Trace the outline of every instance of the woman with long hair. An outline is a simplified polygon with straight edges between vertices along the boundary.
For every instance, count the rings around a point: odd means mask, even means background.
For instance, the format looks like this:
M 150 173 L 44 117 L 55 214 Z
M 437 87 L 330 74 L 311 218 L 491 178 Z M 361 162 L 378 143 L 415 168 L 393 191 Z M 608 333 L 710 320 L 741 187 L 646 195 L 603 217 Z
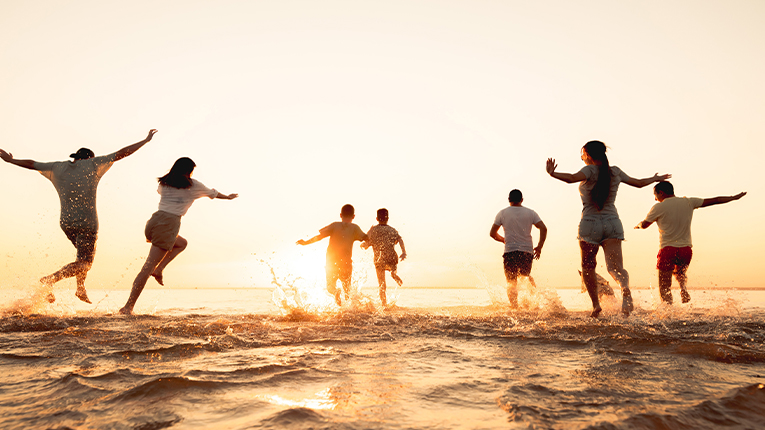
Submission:
M 550 176 L 567 183 L 579 183 L 579 190 L 583 205 L 583 209 L 578 231 L 578 238 L 581 250 L 582 276 L 593 305 L 592 317 L 598 317 L 602 310 L 599 302 L 595 269 L 597 264 L 596 259 L 599 248 L 603 247 L 605 253 L 607 270 L 622 289 L 622 312 L 627 317 L 633 309 L 633 303 L 629 285 L 629 276 L 623 265 L 623 259 L 621 243 L 624 239 L 624 230 L 615 206 L 616 195 L 620 182 L 638 188 L 670 178 L 669 174 L 660 175 L 656 174 L 650 178 L 638 179 L 632 178 L 615 166 L 611 166 L 606 155 L 606 145 L 599 141 L 590 141 L 582 147 L 581 156 L 586 165 L 575 174 L 556 172 L 557 165 L 552 157 L 547 160 L 546 169 Z
M 158 179 L 159 184 L 158 192 L 161 196 L 158 211 L 154 213 L 146 225 L 145 234 L 147 241 L 152 244 L 149 254 L 141 270 L 134 281 L 129 299 L 125 305 L 119 312 L 127 315 L 132 314 L 133 308 L 149 277 L 153 276 L 160 285 L 164 285 L 163 280 L 163 271 L 167 265 L 185 249 L 189 242 L 179 235 L 181 217 L 185 214 L 195 200 L 202 197 L 230 200 L 237 198 L 238 194 L 234 193 L 227 195 L 206 187 L 205 185 L 191 177 L 196 164 L 189 158 L 183 157 L 176 161 L 169 172 Z

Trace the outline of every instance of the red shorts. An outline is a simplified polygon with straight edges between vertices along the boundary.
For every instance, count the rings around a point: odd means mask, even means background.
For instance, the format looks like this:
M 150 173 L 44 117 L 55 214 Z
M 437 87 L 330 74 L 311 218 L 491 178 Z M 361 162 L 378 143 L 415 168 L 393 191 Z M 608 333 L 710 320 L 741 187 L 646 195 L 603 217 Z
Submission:
M 692 249 L 690 246 L 684 247 L 677 247 L 667 246 L 662 248 L 661 248 L 657 256 L 657 269 L 660 271 L 678 271 L 678 269 L 689 266 L 692 258 Z

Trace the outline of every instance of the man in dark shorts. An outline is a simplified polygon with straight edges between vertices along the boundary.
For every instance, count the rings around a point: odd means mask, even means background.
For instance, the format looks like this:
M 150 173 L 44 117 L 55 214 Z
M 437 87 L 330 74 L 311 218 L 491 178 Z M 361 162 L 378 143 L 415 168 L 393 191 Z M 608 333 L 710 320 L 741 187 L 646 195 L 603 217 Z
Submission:
M 90 303 L 84 283 L 94 259 L 98 230 L 98 220 L 96 208 L 96 193 L 98 184 L 101 178 L 111 167 L 114 162 L 131 155 L 152 139 L 157 130 L 152 129 L 144 140 L 128 146 L 108 155 L 96 157 L 91 149 L 83 148 L 70 155 L 73 161 L 48 162 L 43 163 L 28 159 L 24 160 L 15 159 L 12 155 L 0 149 L 0 158 L 9 163 L 28 169 L 38 171 L 52 182 L 59 196 L 61 209 L 60 226 L 77 251 L 76 261 L 66 265 L 56 272 L 39 280 L 49 290 L 56 281 L 75 276 L 77 283 L 76 297 L 85 302 Z M 53 293 L 49 291 L 48 298 L 50 302 L 56 301 Z
M 508 298 L 512 307 L 518 307 L 517 277 L 522 276 L 527 277 L 532 286 L 536 288 L 534 281 L 530 275 L 533 259 L 540 259 L 541 251 L 547 235 L 547 228 L 537 213 L 530 209 L 522 206 L 523 198 L 521 191 L 515 189 L 510 192 L 509 197 L 510 206 L 499 212 L 496 217 L 490 231 L 490 236 L 497 241 L 505 244 L 503 258 L 504 270 L 508 286 L 507 290 Z M 540 236 L 537 246 L 533 247 L 531 232 L 532 225 L 540 230 Z M 497 232 L 501 226 L 505 234 L 504 238 Z
M 658 226 L 660 234 L 660 250 L 657 256 L 657 267 L 659 274 L 659 290 L 662 301 L 672 305 L 673 300 L 671 289 L 672 275 L 674 275 L 680 287 L 682 303 L 688 303 L 691 299 L 687 289 L 687 270 L 692 258 L 691 224 L 694 209 L 720 204 L 739 199 L 747 194 L 745 191 L 734 196 L 724 196 L 703 199 L 697 198 L 675 197 L 673 185 L 667 181 L 661 181 L 654 186 L 655 200 L 659 202 L 652 207 L 645 219 L 637 225 L 635 229 L 646 229 L 655 221 Z

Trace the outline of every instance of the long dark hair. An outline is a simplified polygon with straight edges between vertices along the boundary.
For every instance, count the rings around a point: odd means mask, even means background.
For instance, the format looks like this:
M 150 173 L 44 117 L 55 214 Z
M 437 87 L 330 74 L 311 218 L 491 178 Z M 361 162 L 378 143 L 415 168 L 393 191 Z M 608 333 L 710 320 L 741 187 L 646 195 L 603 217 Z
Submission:
M 592 160 L 597 162 L 598 168 L 598 177 L 596 183 L 593 188 L 591 194 L 592 201 L 597 206 L 598 210 L 602 210 L 610 194 L 611 176 L 611 171 L 608 159 L 606 155 L 606 145 L 600 141 L 589 141 L 582 148 Z
M 158 178 L 158 182 L 162 185 L 182 189 L 190 188 L 192 186 L 192 182 L 190 176 L 196 165 L 189 157 L 182 157 L 177 160 L 167 174 Z

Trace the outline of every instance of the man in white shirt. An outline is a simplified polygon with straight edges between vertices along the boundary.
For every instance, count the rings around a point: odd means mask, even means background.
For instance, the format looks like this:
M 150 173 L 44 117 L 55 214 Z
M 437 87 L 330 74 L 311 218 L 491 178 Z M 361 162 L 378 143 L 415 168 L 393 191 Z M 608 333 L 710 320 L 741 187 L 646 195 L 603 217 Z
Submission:
M 59 196 L 61 209 L 60 218 L 60 226 L 77 251 L 77 256 L 75 261 L 66 265 L 56 272 L 39 280 L 49 289 L 54 283 L 62 279 L 76 276 L 77 288 L 75 295 L 84 302 L 90 303 L 84 284 L 87 274 L 91 267 L 94 258 L 98 229 L 98 220 L 96 206 L 96 193 L 98 184 L 101 178 L 111 167 L 114 162 L 131 155 L 152 139 L 157 130 L 152 129 L 144 140 L 128 146 L 108 155 L 96 157 L 91 149 L 81 148 L 70 156 L 74 161 L 47 162 L 43 163 L 28 159 L 22 160 L 14 158 L 12 154 L 0 149 L 0 158 L 8 163 L 39 172 L 52 182 Z M 50 302 L 55 301 L 55 297 L 51 291 L 47 296 Z
M 747 193 L 745 191 L 734 196 L 724 196 L 703 199 L 699 198 L 675 197 L 673 185 L 667 181 L 661 181 L 654 186 L 655 200 L 659 202 L 652 207 L 645 219 L 637 225 L 635 229 L 646 229 L 655 221 L 658 226 L 660 234 L 660 250 L 657 256 L 657 267 L 659 274 L 659 289 L 662 300 L 668 304 L 672 304 L 671 284 L 673 272 L 680 287 L 682 303 L 687 303 L 691 299 L 687 289 L 687 272 L 692 256 L 691 226 L 693 211 L 697 208 L 726 203 L 739 199 Z
M 523 198 L 521 191 L 514 189 L 509 194 L 510 206 L 499 212 L 496 217 L 490 231 L 490 236 L 495 240 L 504 244 L 503 265 L 508 286 L 507 290 L 508 298 L 512 307 L 518 307 L 517 277 L 522 276 L 527 277 L 533 288 L 537 288 L 530 274 L 533 259 L 540 259 L 541 251 L 547 235 L 547 228 L 537 213 L 530 209 L 522 206 Z M 531 232 L 532 225 L 540 230 L 540 236 L 537 246 L 533 247 Z M 501 226 L 505 234 L 504 238 L 497 232 Z

